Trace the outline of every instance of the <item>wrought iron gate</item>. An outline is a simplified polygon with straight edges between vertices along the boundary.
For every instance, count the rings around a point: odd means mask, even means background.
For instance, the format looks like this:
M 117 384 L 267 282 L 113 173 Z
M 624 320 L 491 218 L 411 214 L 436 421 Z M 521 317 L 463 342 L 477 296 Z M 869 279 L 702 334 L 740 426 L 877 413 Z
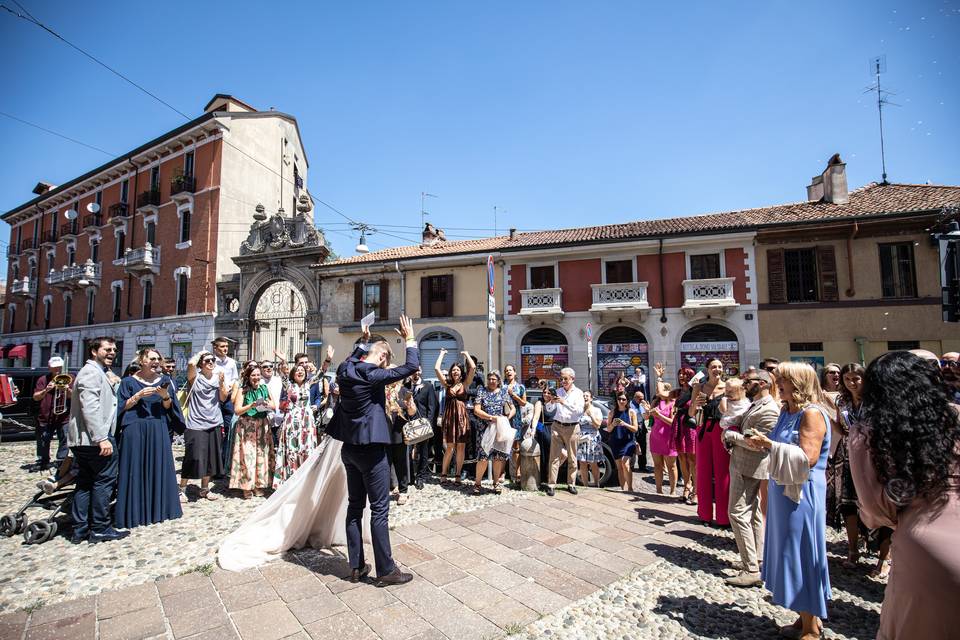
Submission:
M 280 281 L 272 284 L 262 293 L 256 304 L 253 321 L 251 356 L 259 361 L 275 359 L 274 351 L 281 353 L 291 360 L 296 353 L 305 351 L 306 333 L 305 317 L 306 313 L 306 305 L 304 295 L 290 281 Z

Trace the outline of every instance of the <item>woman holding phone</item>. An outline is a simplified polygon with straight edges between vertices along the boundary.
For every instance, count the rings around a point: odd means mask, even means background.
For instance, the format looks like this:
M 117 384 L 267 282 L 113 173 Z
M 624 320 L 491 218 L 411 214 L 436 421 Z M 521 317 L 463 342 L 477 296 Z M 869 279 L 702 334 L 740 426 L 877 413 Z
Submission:
M 722 378 L 724 366 L 719 359 L 711 359 L 706 366 L 707 373 L 706 380 L 701 383 L 695 375 L 692 385 L 692 398 L 690 412 L 698 416 L 696 475 L 698 482 L 698 517 L 705 523 L 721 526 L 729 526 L 728 506 L 730 477 L 729 472 L 730 456 L 723 443 L 720 422 L 722 415 L 720 404 L 725 395 L 725 384 Z
M 606 430 L 611 434 L 607 441 L 613 453 L 616 463 L 620 488 L 626 492 L 633 492 L 633 482 L 631 466 L 631 462 L 636 446 L 635 435 L 639 428 L 637 414 L 629 405 L 629 400 L 625 392 L 621 392 L 616 395 L 616 405 L 609 411 Z
M 181 434 L 184 429 L 184 420 L 170 378 L 160 373 L 162 359 L 160 353 L 152 348 L 144 348 L 138 352 L 139 371 L 121 381 L 117 394 L 119 459 L 115 513 L 115 526 L 119 528 L 131 528 L 182 517 L 179 491 L 169 433 L 171 427 Z
M 275 465 L 275 454 L 272 434 L 267 418 L 269 412 L 277 409 L 270 400 L 267 386 L 261 383 L 261 371 L 256 361 L 250 361 L 240 374 L 240 380 L 233 394 L 234 411 L 237 416 L 229 478 L 229 488 L 242 491 L 243 499 L 248 499 L 254 494 L 261 496 L 272 487 Z

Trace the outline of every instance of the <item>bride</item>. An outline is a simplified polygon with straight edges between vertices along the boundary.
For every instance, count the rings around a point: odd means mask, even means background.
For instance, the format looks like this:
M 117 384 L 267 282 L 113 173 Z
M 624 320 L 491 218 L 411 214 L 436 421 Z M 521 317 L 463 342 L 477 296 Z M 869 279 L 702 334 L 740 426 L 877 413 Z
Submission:
M 222 568 L 232 571 L 241 571 L 279 558 L 286 550 L 307 547 L 320 548 L 346 544 L 344 521 L 346 516 L 347 502 L 346 470 L 340 458 L 341 441 L 325 437 L 300 468 L 236 530 L 227 536 L 218 550 L 218 563 Z M 364 530 L 369 511 L 365 513 Z

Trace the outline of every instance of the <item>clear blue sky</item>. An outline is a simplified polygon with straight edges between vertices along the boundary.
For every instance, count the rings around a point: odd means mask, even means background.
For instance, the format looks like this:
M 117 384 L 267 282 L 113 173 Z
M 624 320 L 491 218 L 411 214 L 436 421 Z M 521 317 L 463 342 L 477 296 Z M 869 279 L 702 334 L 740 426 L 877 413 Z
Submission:
M 442 227 L 493 228 L 493 205 L 500 207 L 499 228 L 543 229 L 681 215 L 801 200 L 809 180 L 835 151 L 847 161 L 851 188 L 880 178 L 878 124 L 867 61 L 885 53 L 888 69 L 881 82 L 897 93 L 885 114 L 888 175 L 892 182 L 960 183 L 960 1 L 695 3 L 506 1 L 488 2 L 215 3 L 176 1 L 137 3 L 20 0 L 37 18 L 193 117 L 215 92 L 231 93 L 261 109 L 273 107 L 297 116 L 310 159 L 310 190 L 356 219 L 373 224 L 410 225 L 393 233 L 416 239 L 421 190 L 440 196 L 428 201 L 429 219 Z M 183 119 L 31 24 L 0 11 L 0 51 L 4 58 L 0 110 L 118 154 L 181 124 Z M 29 199 L 38 179 L 62 183 L 106 161 L 108 157 L 0 116 L 0 138 L 6 161 L 0 176 L 0 209 L 5 211 Z M 343 219 L 319 207 L 317 220 L 338 252 L 353 254 Z M 372 249 L 405 242 L 381 234 L 369 238 Z M 486 235 L 484 231 L 450 230 L 448 236 Z M 0 238 L 6 243 L 9 229 L 0 224 Z

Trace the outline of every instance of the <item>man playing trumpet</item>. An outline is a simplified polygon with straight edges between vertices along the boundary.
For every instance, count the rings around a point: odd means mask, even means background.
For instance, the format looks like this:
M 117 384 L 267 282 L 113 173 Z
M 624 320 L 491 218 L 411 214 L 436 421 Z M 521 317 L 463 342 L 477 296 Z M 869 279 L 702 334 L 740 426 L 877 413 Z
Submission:
M 48 361 L 49 373 L 38 378 L 32 399 L 40 403 L 36 434 L 36 444 L 37 458 L 34 470 L 42 472 L 47 470 L 50 465 L 50 444 L 56 432 L 59 441 L 56 460 L 59 465 L 67 455 L 68 451 L 64 430 L 70 415 L 71 377 L 63 372 L 64 360 L 58 356 L 53 356 Z

